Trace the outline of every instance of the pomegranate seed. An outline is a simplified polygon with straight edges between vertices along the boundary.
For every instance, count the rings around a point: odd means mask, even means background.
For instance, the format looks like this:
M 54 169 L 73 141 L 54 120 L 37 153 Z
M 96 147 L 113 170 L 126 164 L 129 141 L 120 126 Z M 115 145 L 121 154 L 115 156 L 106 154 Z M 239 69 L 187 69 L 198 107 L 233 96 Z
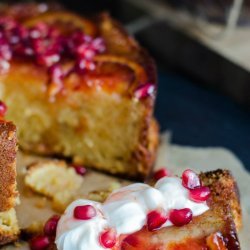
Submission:
M 193 171 L 189 169 L 188 169 L 184 171 L 182 175 L 182 185 L 186 188 L 190 189 L 194 189 L 201 186 L 201 183 L 198 175 Z
M 31 39 L 34 39 L 46 37 L 48 33 L 48 26 L 44 23 L 39 23 L 37 24 L 36 25 L 36 26 L 29 29 L 29 35 Z
M 0 58 L 4 60 L 8 60 L 7 61 L 11 59 L 12 55 L 12 53 L 11 49 L 9 45 L 5 39 L 1 38 L 0 41 Z
M 80 31 L 75 31 L 77 32 L 73 33 L 72 38 L 72 40 L 76 46 L 77 45 L 84 43 L 88 43 L 91 42 L 92 38 L 90 36 L 86 35 Z
M 15 20 L 9 17 L 1 17 L 0 20 L 0 29 L 5 30 L 10 30 L 17 26 L 17 24 Z
M 104 52 L 106 48 L 105 45 L 104 40 L 101 38 L 95 38 L 92 42 L 91 44 L 93 49 L 94 50 L 98 53 L 100 53 Z
M 105 248 L 111 248 L 115 246 L 116 242 L 116 234 L 114 230 L 110 229 L 110 230 L 105 231 L 100 234 L 100 236 L 99 240 L 101 245 Z
M 43 250 L 47 249 L 47 248 L 49 245 L 50 244 L 49 237 L 41 235 L 39 236 L 38 236 L 34 238 L 30 241 L 30 249 L 33 250 Z
M 38 55 L 36 60 L 38 64 L 49 67 L 58 62 L 59 62 L 60 58 L 60 55 L 57 53 L 52 51 L 48 51 L 41 55 Z
M 169 176 L 170 176 L 170 175 L 169 171 L 165 168 L 162 168 L 160 169 L 155 172 L 153 177 L 155 180 L 156 181 L 164 177 Z
M 64 76 L 63 70 L 62 69 L 60 65 L 56 64 L 52 65 L 50 68 L 49 66 L 48 72 L 52 83 L 53 82 L 61 82 Z
M 95 52 L 90 46 L 83 43 L 84 44 L 82 44 L 77 47 L 76 48 L 76 52 L 77 56 L 86 60 L 90 60 L 94 57 L 96 53 Z
M 80 165 L 73 165 L 71 166 L 75 169 L 76 173 L 82 176 L 84 176 L 85 175 L 87 171 L 85 167 Z
M 127 246 L 136 247 L 137 247 L 141 244 L 140 243 L 138 239 L 135 235 L 132 235 L 134 234 L 128 236 L 122 241 L 121 246 L 121 250 L 126 249 L 127 249 Z
M 87 220 L 88 220 L 96 216 L 97 213 L 95 208 L 91 205 L 84 205 L 82 206 L 77 206 L 74 210 L 74 216 L 76 219 Z
M 148 212 L 147 219 L 147 226 L 149 231 L 153 231 L 160 228 L 167 220 L 168 218 L 165 212 L 165 211 L 154 210 L 149 213 Z
M 91 61 L 88 61 L 84 59 L 78 59 L 75 66 L 75 69 L 77 73 L 82 74 L 89 70 L 92 71 L 95 69 L 95 63 Z
M 59 30 L 54 27 L 46 27 L 48 28 L 47 35 L 49 38 L 55 38 L 59 37 L 60 33 Z
M 16 55 L 21 56 L 25 56 L 29 57 L 34 55 L 34 51 L 32 47 L 27 42 L 25 43 L 20 43 L 16 46 L 14 47 L 14 51 Z
M 10 65 L 8 61 L 1 59 L 0 60 L 0 74 L 4 74 L 8 72 L 9 71 Z
M 46 47 L 44 41 L 41 39 L 34 39 L 31 41 L 32 47 L 36 55 L 44 53 L 46 51 Z
M 185 209 L 175 209 L 171 210 L 170 215 L 169 213 L 169 218 L 172 223 L 176 226 L 182 226 L 188 224 L 192 219 L 192 213 L 191 209 L 187 208 L 183 208 Z
M 0 117 L 4 117 L 7 111 L 7 107 L 4 102 L 0 101 Z
M 153 94 L 155 91 L 155 85 L 151 83 L 148 83 L 144 84 L 140 86 L 135 90 L 134 94 L 135 98 L 140 99 L 138 100 L 146 98 L 149 96 L 153 95 Z
M 60 218 L 60 216 L 56 215 L 53 216 L 45 223 L 44 228 L 44 234 L 48 236 L 55 236 L 56 234 L 57 225 Z
M 210 194 L 210 189 L 208 187 L 204 186 L 201 187 L 197 188 L 196 188 L 192 190 L 189 191 L 189 197 L 191 200 L 200 203 L 198 202 L 203 202 L 207 200 L 209 198 Z

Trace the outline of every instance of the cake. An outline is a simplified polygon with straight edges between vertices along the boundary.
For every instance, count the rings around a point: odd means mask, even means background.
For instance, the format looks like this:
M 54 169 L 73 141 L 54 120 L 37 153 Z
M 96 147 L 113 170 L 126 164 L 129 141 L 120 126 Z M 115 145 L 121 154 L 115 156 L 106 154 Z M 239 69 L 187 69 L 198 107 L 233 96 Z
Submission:
M 52 160 L 45 161 L 39 162 L 34 163 L 29 166 L 26 174 L 24 180 L 26 186 L 30 188 L 35 192 L 44 195 L 52 200 L 53 208 L 59 212 L 63 212 L 69 203 L 73 201 L 75 196 L 77 192 L 80 188 L 84 181 L 83 177 L 79 175 L 73 167 L 68 167 L 64 161 Z
M 74 201 L 65 211 L 61 217 L 53 217 L 46 222 L 44 229 L 44 234 L 36 237 L 31 241 L 31 248 L 35 246 L 42 246 L 60 250 L 73 249 L 89 249 L 102 250 L 106 249 L 121 250 L 143 249 L 148 250 L 202 250 L 206 249 L 219 250 L 234 250 L 241 249 L 237 234 L 242 225 L 241 210 L 237 185 L 229 170 L 218 170 L 197 175 L 191 170 L 185 170 L 182 175 L 182 179 L 175 176 L 166 176 L 157 181 L 154 188 L 142 183 L 133 184 L 117 190 L 110 194 L 106 201 L 102 203 L 82 199 Z M 52 242 L 55 236 L 55 244 Z
M 16 154 L 17 150 L 16 137 L 16 129 L 15 125 L 11 122 L 4 121 L 1 117 L 0 122 L 0 184 L 0 246 L 10 242 L 17 240 L 19 232 L 16 215 L 15 208 L 14 208 L 16 204 L 18 199 L 18 195 L 16 185 Z M 0 106 L 0 114 L 2 114 L 2 108 L 3 104 L 1 101 Z
M 43 155 L 50 155 L 69 158 L 74 162 L 106 172 L 130 178 L 144 179 L 149 173 L 154 162 L 158 141 L 158 125 L 153 117 L 153 113 L 156 91 L 156 72 L 153 60 L 123 29 L 120 24 L 115 21 L 106 13 L 100 14 L 91 18 L 85 18 L 64 10 L 50 6 L 39 8 L 33 3 L 15 6 L 1 7 L 0 27 L 3 37 L 0 42 L 3 46 L 0 52 L 0 97 L 9 107 L 7 118 L 15 122 L 18 128 L 18 136 L 21 149 L 30 152 Z

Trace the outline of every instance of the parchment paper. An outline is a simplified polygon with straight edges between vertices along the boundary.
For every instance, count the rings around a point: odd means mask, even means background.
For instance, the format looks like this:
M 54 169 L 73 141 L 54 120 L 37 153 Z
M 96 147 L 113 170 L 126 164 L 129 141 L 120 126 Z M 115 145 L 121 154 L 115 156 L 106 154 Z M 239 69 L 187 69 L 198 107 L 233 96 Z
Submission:
M 232 152 L 224 148 L 208 148 L 186 147 L 169 144 L 169 134 L 166 133 L 161 136 L 161 146 L 160 146 L 156 163 L 156 168 L 165 166 L 175 173 L 180 175 L 185 168 L 191 168 L 198 172 L 203 171 L 214 170 L 219 168 L 231 170 L 237 181 L 240 189 L 243 212 L 243 220 L 244 226 L 240 234 L 241 250 L 250 250 L 250 179 L 250 175 L 244 168 L 242 164 Z M 33 222 L 38 221 L 45 222 L 49 216 L 55 213 L 51 208 L 51 202 L 41 196 L 32 194 L 23 184 L 23 180 L 24 170 L 27 165 L 39 159 L 39 157 L 32 156 L 19 152 L 17 161 L 18 177 L 18 186 L 21 197 L 21 203 L 17 208 L 17 212 L 19 223 L 21 228 L 25 228 Z M 111 183 L 118 180 L 124 185 L 130 184 L 125 180 L 120 180 L 116 178 L 92 171 L 90 171 L 86 176 L 81 190 L 78 196 L 86 196 L 90 190 L 107 189 Z M 12 245 L 3 247 L 2 249 L 15 250 L 25 250 L 29 249 L 26 243 L 23 243 L 17 247 Z

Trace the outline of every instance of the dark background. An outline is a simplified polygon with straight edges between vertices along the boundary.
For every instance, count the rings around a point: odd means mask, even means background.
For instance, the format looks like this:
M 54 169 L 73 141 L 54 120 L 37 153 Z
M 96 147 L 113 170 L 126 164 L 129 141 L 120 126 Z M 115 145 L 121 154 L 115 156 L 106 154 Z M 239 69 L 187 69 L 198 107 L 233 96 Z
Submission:
M 168 53 L 163 53 L 174 46 L 169 41 L 170 37 L 176 36 L 175 32 L 164 24 L 158 23 L 156 26 L 147 28 L 135 34 L 136 38 L 149 50 L 155 59 L 158 66 L 159 78 L 159 86 L 155 114 L 160 124 L 162 132 L 167 129 L 172 132 L 172 142 L 181 145 L 189 145 L 207 147 L 213 146 L 226 147 L 236 154 L 239 159 L 243 162 L 246 168 L 250 171 L 250 108 L 250 82 L 245 83 L 244 91 L 240 90 L 240 84 L 237 83 L 237 76 L 234 80 L 234 75 L 245 75 L 249 74 L 230 62 L 215 55 L 210 56 L 212 52 L 208 51 L 199 44 L 191 43 L 194 49 L 204 50 L 204 57 L 210 57 L 220 64 L 225 63 L 230 74 L 234 69 L 237 74 L 232 74 L 232 82 L 225 83 L 219 82 L 214 83 L 210 73 L 207 78 L 199 77 L 199 74 L 193 74 L 193 70 L 184 70 L 176 61 L 176 59 L 192 63 L 192 56 L 186 51 L 183 55 L 176 52 L 172 58 L 167 57 Z M 140 17 L 146 15 L 139 10 L 126 5 L 122 0 L 94 0 L 88 1 L 66 0 L 61 2 L 68 8 L 81 13 L 86 13 L 107 10 L 116 18 L 126 25 Z M 179 40 L 185 39 L 182 34 L 177 34 Z M 228 85 L 233 85 L 232 91 L 228 92 Z M 206 60 L 206 58 L 200 58 L 200 60 Z M 219 68 L 216 64 L 214 68 Z

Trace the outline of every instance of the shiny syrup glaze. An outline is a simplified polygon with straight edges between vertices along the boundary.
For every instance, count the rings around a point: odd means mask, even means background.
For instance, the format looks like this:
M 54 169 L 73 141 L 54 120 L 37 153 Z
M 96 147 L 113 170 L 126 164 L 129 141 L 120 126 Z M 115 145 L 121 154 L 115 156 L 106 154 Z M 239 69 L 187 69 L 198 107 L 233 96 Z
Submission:
M 235 245 L 230 245 L 230 246 L 226 243 L 227 239 L 219 232 L 209 235 L 211 236 L 196 239 L 192 238 L 188 238 L 179 243 L 170 242 L 166 245 L 159 243 L 155 244 L 147 239 L 152 239 L 152 232 L 148 232 L 146 228 L 145 228 L 140 231 L 135 233 L 128 236 L 121 236 L 119 240 L 118 248 L 113 248 L 113 250 L 146 250 L 144 249 L 151 250 L 226 250 L 233 249 L 237 250 L 239 248 L 235 248 Z M 126 237 L 129 237 L 128 244 L 126 241 Z
M 95 59 L 96 69 L 84 72 L 84 74 L 80 74 L 73 73 L 63 79 L 63 88 L 60 89 L 61 94 L 66 94 L 66 90 L 83 91 L 104 91 L 112 93 L 131 95 L 138 85 L 142 84 L 148 81 L 155 83 L 155 69 L 151 60 L 148 55 L 135 44 L 122 30 L 119 25 L 115 24 L 109 17 L 103 15 L 100 22 L 93 23 L 86 19 L 82 19 L 84 28 L 88 31 L 94 31 L 95 29 L 94 36 L 102 36 L 107 46 L 105 54 L 105 58 Z M 11 67 L 8 76 L 0 76 L 1 77 L 14 78 L 10 75 L 16 74 L 17 67 L 20 67 L 20 64 L 27 64 L 27 74 L 22 72 L 23 77 L 33 83 L 33 77 L 41 80 L 41 82 L 34 79 L 34 82 L 41 83 L 50 81 L 45 68 L 35 64 L 31 59 L 21 57 L 22 60 L 15 58 L 11 62 Z M 24 16 L 20 11 L 22 5 L 17 5 L 5 11 L 5 14 L 13 17 L 22 23 L 23 19 L 25 23 L 36 24 L 36 17 L 29 17 L 27 13 Z M 33 5 L 27 5 L 27 8 L 33 8 L 38 14 L 42 13 L 43 18 L 48 23 L 52 16 L 45 13 L 49 8 L 49 6 L 38 6 L 31 4 Z M 62 13 L 74 23 L 74 15 L 67 12 Z M 65 27 L 61 26 L 61 22 L 56 22 L 54 28 L 58 28 L 61 32 Z M 66 68 L 74 63 L 73 61 L 69 61 L 66 64 Z M 79 23 L 79 18 L 77 15 L 77 19 L 76 23 Z M 124 46 L 126 46 L 126 50 L 124 50 Z

